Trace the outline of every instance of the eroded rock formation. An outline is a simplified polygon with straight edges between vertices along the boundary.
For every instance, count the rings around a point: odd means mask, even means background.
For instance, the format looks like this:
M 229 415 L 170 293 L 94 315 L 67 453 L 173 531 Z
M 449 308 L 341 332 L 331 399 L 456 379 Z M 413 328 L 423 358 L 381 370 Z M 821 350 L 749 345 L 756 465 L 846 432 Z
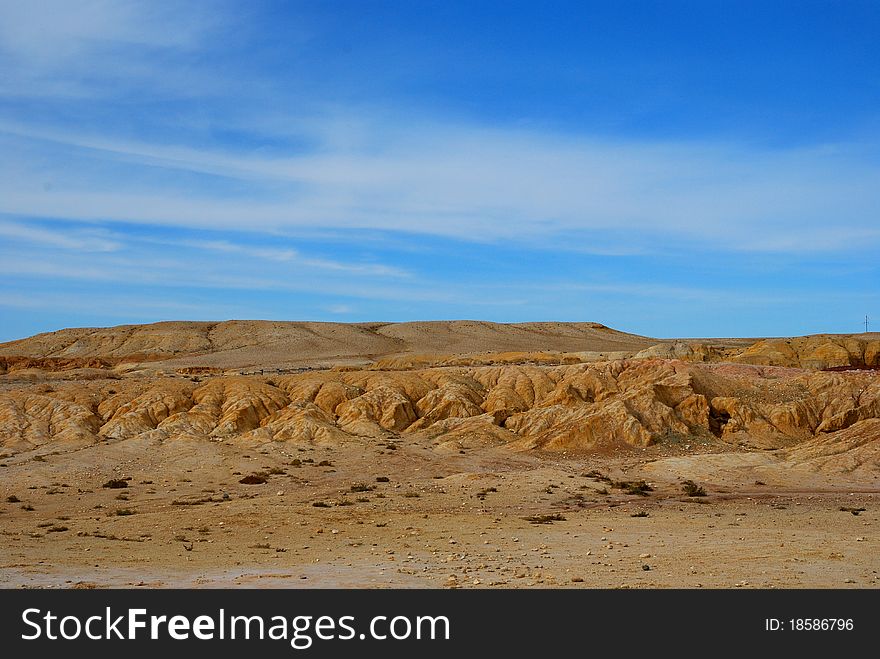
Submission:
M 880 378 L 875 372 L 826 372 L 762 366 L 697 363 L 664 359 L 638 359 L 558 366 L 522 365 L 429 368 L 412 370 L 332 370 L 267 377 L 218 376 L 206 378 L 158 377 L 30 385 L 0 391 L 0 445 L 16 452 L 51 442 L 94 442 L 123 440 L 147 434 L 157 440 L 268 441 L 339 443 L 351 439 L 420 434 L 433 440 L 436 446 L 467 447 L 482 444 L 505 444 L 516 450 L 585 451 L 703 438 L 763 448 L 814 446 L 818 452 L 836 449 L 808 442 L 851 429 L 867 441 L 880 441 L 877 424 L 880 414 Z

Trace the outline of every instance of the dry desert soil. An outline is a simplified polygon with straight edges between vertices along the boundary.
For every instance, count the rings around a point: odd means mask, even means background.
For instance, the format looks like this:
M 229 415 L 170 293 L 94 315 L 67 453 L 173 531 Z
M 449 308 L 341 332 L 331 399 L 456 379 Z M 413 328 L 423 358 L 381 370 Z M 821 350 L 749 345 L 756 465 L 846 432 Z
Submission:
M 472 321 L 352 324 L 232 321 L 62 330 L 0 345 L 0 587 L 366 587 L 515 588 L 771 587 L 870 588 L 878 586 L 880 466 L 880 334 L 824 335 L 791 338 L 658 340 L 619 332 L 595 323 L 537 323 L 506 325 Z

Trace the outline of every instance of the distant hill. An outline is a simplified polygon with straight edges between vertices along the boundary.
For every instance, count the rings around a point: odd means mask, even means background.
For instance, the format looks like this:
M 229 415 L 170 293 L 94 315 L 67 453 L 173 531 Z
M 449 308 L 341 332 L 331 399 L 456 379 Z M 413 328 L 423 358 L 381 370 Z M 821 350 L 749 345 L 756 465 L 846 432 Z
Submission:
M 197 365 L 226 368 L 266 365 L 361 362 L 389 356 L 412 354 L 458 354 L 488 352 L 531 351 L 579 352 L 584 351 L 635 352 L 656 344 L 658 340 L 614 330 L 597 323 L 553 322 L 507 324 L 478 321 L 437 321 L 390 323 L 353 323 L 254 321 L 233 320 L 221 322 L 191 322 L 179 321 L 105 328 L 80 328 L 64 329 L 19 340 L 0 344 L 0 356 L 71 359 L 106 359 L 112 362 L 163 361 L 170 366 Z
M 271 369 L 320 366 L 376 364 L 396 369 L 435 365 L 468 365 L 528 362 L 553 363 L 591 362 L 626 358 L 647 359 L 675 359 L 692 362 L 721 362 L 814 369 L 880 367 L 880 333 L 843 335 L 825 334 L 788 338 L 746 339 L 657 339 L 618 331 L 594 322 L 541 322 L 508 324 L 466 320 L 389 323 L 347 323 L 233 320 L 220 322 L 176 321 L 102 328 L 70 328 L 0 344 L 0 369 L 108 368 L 120 364 L 148 364 L 160 368 Z

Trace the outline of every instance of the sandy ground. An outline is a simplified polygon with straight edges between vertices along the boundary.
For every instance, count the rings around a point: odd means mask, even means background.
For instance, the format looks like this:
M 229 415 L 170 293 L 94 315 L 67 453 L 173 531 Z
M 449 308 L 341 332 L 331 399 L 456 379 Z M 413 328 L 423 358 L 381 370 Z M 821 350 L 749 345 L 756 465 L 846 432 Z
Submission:
M 87 446 L 60 446 L 42 462 L 20 456 L 3 458 L 0 470 L 0 587 L 232 587 L 689 587 L 877 587 L 880 565 L 877 483 L 793 472 L 777 462 L 771 452 L 730 452 L 730 445 L 636 448 L 614 456 L 518 454 L 502 448 L 443 451 L 407 436 L 397 440 L 359 439 L 340 447 L 299 449 L 279 442 L 260 444 L 131 440 Z M 653 489 L 641 495 L 628 493 L 604 480 L 645 480 Z M 689 498 L 681 491 L 684 478 L 696 479 L 708 494 Z M 238 481 L 252 472 L 271 472 L 265 484 L 247 485 Z M 559 515 L 555 522 L 533 523 L 525 518 L 536 515 Z M 102 488 L 109 479 L 128 479 L 124 488 Z

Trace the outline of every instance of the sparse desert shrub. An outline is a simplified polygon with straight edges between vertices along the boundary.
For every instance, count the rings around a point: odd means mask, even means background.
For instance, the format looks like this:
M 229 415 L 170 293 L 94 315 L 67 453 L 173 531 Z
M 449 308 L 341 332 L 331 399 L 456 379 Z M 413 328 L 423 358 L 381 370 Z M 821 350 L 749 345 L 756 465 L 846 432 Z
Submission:
M 640 481 L 616 481 L 611 484 L 613 488 L 624 490 L 627 494 L 633 495 L 648 496 L 647 493 L 653 491 L 653 487 L 642 480 Z
M 324 501 L 317 501 L 313 502 L 312 506 L 318 508 L 327 508 L 331 507 L 330 504 Z
M 687 496 L 692 497 L 703 497 L 707 496 L 707 494 L 703 487 L 698 485 L 692 480 L 687 480 L 682 483 L 682 490 Z
M 377 477 L 376 478 L 376 482 L 383 483 L 391 482 L 389 478 L 385 476 L 379 476 Z
M 556 521 L 566 521 L 566 519 L 561 513 L 553 513 L 549 514 L 538 514 L 524 517 L 523 519 L 533 524 L 550 524 Z
M 11 495 L 7 497 L 6 501 L 9 503 L 18 503 L 21 501 L 18 497 L 14 495 Z
M 172 500 L 171 505 L 176 506 L 191 506 L 200 505 L 214 501 L 213 497 L 207 496 L 209 497 L 205 497 L 194 499 L 178 499 Z
M 268 470 L 268 474 L 273 475 L 282 475 L 286 474 L 286 471 L 282 468 L 276 466 L 269 469 Z
M 849 512 L 857 517 L 862 511 L 863 513 L 866 509 L 862 507 L 857 508 L 853 507 L 840 507 L 840 511 Z
M 316 465 L 319 466 L 329 466 L 327 467 L 333 466 L 333 463 L 329 460 L 322 460 Z
M 488 493 L 492 493 L 497 492 L 497 488 L 493 487 L 489 487 L 479 491 L 476 495 L 476 497 L 482 500 L 484 500 Z
M 629 515 L 632 517 L 640 518 L 647 517 L 650 515 L 645 511 L 640 511 Z
M 606 476 L 597 470 L 593 470 L 589 472 L 582 475 L 588 478 L 608 483 L 612 482 L 610 478 Z
M 350 491 L 355 493 L 362 492 L 367 492 L 372 491 L 376 487 L 368 485 L 364 483 L 356 483 L 351 486 Z
M 239 483 L 251 485 L 264 484 L 266 483 L 268 479 L 266 473 L 257 472 L 246 476 L 239 480 Z
M 127 516 L 134 515 L 135 511 L 131 509 L 125 508 L 120 508 L 122 509 L 117 509 L 115 514 L 118 516 Z
M 120 479 L 110 479 L 102 485 L 102 488 L 113 489 L 127 488 L 128 484 L 126 480 Z

